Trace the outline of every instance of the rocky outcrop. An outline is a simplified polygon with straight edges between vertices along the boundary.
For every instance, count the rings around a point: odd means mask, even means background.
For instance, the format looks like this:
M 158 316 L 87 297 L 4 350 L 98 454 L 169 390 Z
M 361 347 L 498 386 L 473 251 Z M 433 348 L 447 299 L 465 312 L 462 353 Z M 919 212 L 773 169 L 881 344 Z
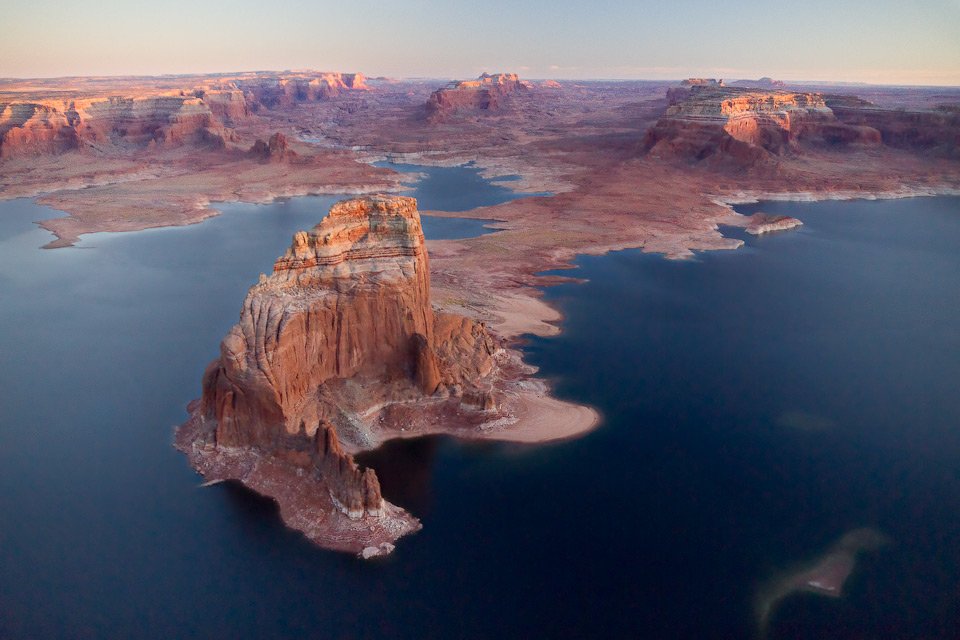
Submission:
M 500 110 L 512 95 L 525 91 L 529 88 L 528 84 L 520 80 L 516 74 L 509 73 L 489 74 L 485 73 L 475 80 L 454 82 L 432 93 L 426 104 L 426 117 L 431 120 L 441 120 L 459 113 L 488 113 Z
M 268 459 L 275 469 L 286 469 L 295 486 L 306 482 L 348 519 L 395 518 L 396 524 L 379 530 L 397 532 L 390 542 L 416 528 L 413 517 L 383 501 L 375 472 L 358 468 L 344 445 L 358 451 L 369 444 L 374 427 L 398 434 L 421 412 L 481 413 L 496 406 L 496 395 L 489 380 L 496 367 L 497 346 L 481 324 L 453 314 L 435 314 L 430 303 L 429 265 L 415 199 L 403 197 L 373 196 L 339 202 L 313 230 L 297 232 L 289 249 L 246 295 L 239 321 L 222 341 L 220 355 L 204 373 L 201 401 L 193 406 L 192 419 L 178 432 L 178 444 L 201 472 L 239 480 L 275 498 L 298 516 L 284 518 L 321 544 L 358 552 L 371 546 L 364 535 L 333 546 L 314 519 L 302 524 L 303 508 L 290 506 L 292 488 L 260 480 L 248 470 Z
M 880 143 L 880 133 L 872 127 L 839 122 L 821 94 L 745 89 L 723 86 L 719 83 L 689 85 L 668 90 L 668 98 L 671 103 L 665 114 L 647 134 L 643 150 L 656 156 L 674 157 L 693 162 L 708 161 L 712 164 L 746 167 L 772 162 L 777 156 L 798 151 L 802 143 L 822 146 L 875 145 Z
M 759 212 L 750 216 L 749 222 L 745 228 L 745 232 L 755 235 L 787 230 L 802 226 L 803 223 L 798 219 L 789 216 L 768 214 Z
M 297 154 L 288 148 L 288 142 L 286 137 L 281 133 L 277 132 L 270 137 L 268 143 L 258 138 L 248 151 L 249 155 L 260 160 L 262 162 L 282 162 L 290 160 L 297 157 Z

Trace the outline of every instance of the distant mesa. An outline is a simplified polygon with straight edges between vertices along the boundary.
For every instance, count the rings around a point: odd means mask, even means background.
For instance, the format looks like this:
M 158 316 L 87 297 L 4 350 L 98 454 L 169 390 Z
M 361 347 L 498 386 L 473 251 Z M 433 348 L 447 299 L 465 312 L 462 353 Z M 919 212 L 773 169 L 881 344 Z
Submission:
M 681 86 L 689 87 L 696 86 L 719 87 L 725 86 L 723 79 L 703 78 L 687 78 L 680 82 Z
M 370 448 L 382 440 L 411 432 L 418 425 L 479 425 L 498 416 L 498 346 L 483 325 L 465 317 L 433 311 L 430 301 L 429 263 L 415 199 L 380 195 L 339 202 L 313 230 L 297 232 L 289 249 L 246 295 L 239 321 L 222 341 L 220 355 L 203 374 L 202 397 L 191 405 L 191 419 L 178 429 L 176 444 L 209 481 L 235 479 L 278 502 L 283 520 L 323 547 L 370 556 L 391 552 L 395 539 L 421 528 L 415 517 L 384 500 L 375 471 L 358 467 L 350 453 Z
M 550 89 L 562 89 L 562 84 L 554 80 L 545 80 L 539 85 L 543 88 Z
M 702 81 L 696 80 L 668 89 L 668 107 L 665 114 L 647 134 L 643 148 L 652 155 L 698 163 L 705 162 L 718 167 L 751 167 L 762 164 L 773 164 L 777 156 L 799 151 L 801 143 L 820 146 L 877 145 L 881 143 L 881 133 L 872 127 L 847 124 L 837 119 L 821 94 L 752 89 L 725 86 L 719 81 Z
M 863 149 L 884 145 L 942 157 L 960 158 L 960 111 L 948 109 L 902 109 L 882 108 L 856 97 L 779 89 L 777 81 L 770 81 L 771 88 L 750 88 L 724 85 L 723 81 L 710 79 L 688 79 L 667 90 L 668 106 L 665 113 L 647 133 L 643 145 L 644 152 L 655 156 L 726 169 L 745 169 L 777 166 L 779 156 L 802 153 L 804 149 Z
M 455 114 L 469 113 L 480 114 L 494 112 L 502 109 L 511 96 L 527 91 L 532 85 L 520 80 L 517 74 L 509 73 L 488 74 L 484 73 L 476 80 L 452 82 L 446 86 L 433 92 L 425 105 L 426 117 L 431 120 L 442 120 Z
M 289 107 L 297 103 L 322 101 L 336 97 L 346 92 L 365 91 L 369 89 L 362 73 L 320 72 L 303 72 L 299 73 L 288 73 L 275 76 L 268 75 L 239 78 L 233 82 L 259 105 L 268 108 Z
M 289 108 L 299 103 L 329 100 L 342 94 L 367 91 L 364 75 L 357 73 L 315 72 L 263 73 L 183 78 L 184 83 L 195 83 L 181 88 L 172 88 L 169 83 L 153 79 L 130 95 L 115 95 L 116 88 L 108 82 L 78 92 L 26 92 L 23 98 L 0 99 L 0 159 L 21 156 L 54 155 L 72 151 L 122 152 L 154 147 L 169 148 L 188 146 L 220 149 L 235 140 L 234 128 L 262 109 Z
M 785 87 L 785 83 L 780 80 L 775 80 L 769 77 L 762 77 L 756 80 L 743 79 L 727 83 L 730 86 L 747 88 L 770 89 L 779 89 Z
M 878 131 L 883 144 L 890 147 L 915 151 L 933 156 L 960 160 L 960 110 L 955 106 L 944 106 L 928 109 L 883 108 L 853 96 L 826 94 L 823 99 L 839 121 L 851 127 L 868 128 Z

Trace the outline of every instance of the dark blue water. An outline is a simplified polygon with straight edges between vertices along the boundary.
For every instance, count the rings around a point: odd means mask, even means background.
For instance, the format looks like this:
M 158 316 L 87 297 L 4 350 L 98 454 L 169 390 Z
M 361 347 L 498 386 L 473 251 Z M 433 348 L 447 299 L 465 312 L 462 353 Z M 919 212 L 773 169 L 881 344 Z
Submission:
M 42 251 L 50 236 L 30 223 L 48 214 L 24 200 L 0 205 L 0 638 L 294 638 L 735 638 L 756 636 L 752 602 L 757 584 L 786 566 L 812 557 L 851 528 L 869 526 L 890 535 L 893 545 L 863 557 L 841 601 L 800 595 L 783 602 L 768 633 L 771 638 L 956 638 L 960 624 L 960 396 L 955 389 L 960 373 L 960 200 L 941 198 L 883 202 L 765 205 L 763 210 L 795 214 L 807 222 L 801 231 L 749 240 L 746 248 L 676 263 L 631 251 L 578 261 L 587 284 L 557 286 L 547 293 L 567 316 L 561 337 L 530 341 L 529 355 L 565 396 L 595 405 L 608 419 L 602 428 L 581 440 L 552 446 L 463 445 L 437 438 L 396 444 L 375 456 L 388 495 L 420 516 L 426 526 L 383 562 L 367 563 L 315 548 L 282 526 L 271 503 L 227 484 L 205 489 L 171 444 L 172 426 L 185 419 L 184 404 L 199 394 L 200 376 L 238 312 L 244 293 L 300 228 L 318 221 L 295 200 L 265 208 L 233 206 L 228 214 L 192 227 L 85 237 L 82 249 Z M 321 214 L 332 199 L 313 199 Z
M 497 205 L 522 197 L 542 196 L 551 195 L 547 193 L 523 193 L 514 191 L 498 183 L 516 181 L 521 176 L 503 176 L 491 181 L 482 176 L 482 168 L 476 166 L 472 163 L 451 167 L 437 167 L 387 162 L 376 162 L 375 166 L 389 168 L 399 172 L 415 174 L 419 177 L 416 186 L 417 192 L 411 194 L 418 198 L 420 209 L 457 212 L 466 211 L 479 207 Z M 416 195 L 426 192 L 429 196 Z

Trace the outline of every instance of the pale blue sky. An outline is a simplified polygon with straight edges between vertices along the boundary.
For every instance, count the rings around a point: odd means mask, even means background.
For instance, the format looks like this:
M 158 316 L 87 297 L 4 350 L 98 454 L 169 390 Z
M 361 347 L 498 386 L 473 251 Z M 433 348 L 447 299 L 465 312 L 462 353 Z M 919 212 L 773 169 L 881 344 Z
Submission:
M 469 77 L 484 71 L 514 71 L 531 78 L 678 78 L 693 75 L 739 78 L 765 75 L 791 80 L 839 80 L 887 83 L 960 85 L 960 0 L 866 1 L 829 2 L 818 0 L 788 3 L 752 0 L 719 3 L 709 0 L 670 0 L 658 3 L 614 0 L 600 4 L 564 0 L 410 1 L 403 2 L 266 0 L 101 0 L 96 2 L 69 0 L 0 0 L 4 26 L 0 47 L 0 76 L 18 77 L 109 74 L 146 74 L 305 68 L 362 72 L 371 76 Z

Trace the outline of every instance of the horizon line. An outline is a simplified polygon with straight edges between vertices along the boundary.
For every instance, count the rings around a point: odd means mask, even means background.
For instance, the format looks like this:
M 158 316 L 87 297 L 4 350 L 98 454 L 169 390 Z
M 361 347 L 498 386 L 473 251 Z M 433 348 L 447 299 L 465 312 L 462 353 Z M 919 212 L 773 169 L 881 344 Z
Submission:
M 255 69 L 223 71 L 159 73 L 115 73 L 82 75 L 78 74 L 22 76 L 0 76 L 0 82 L 38 80 L 113 79 L 146 79 L 183 78 L 209 76 L 227 76 L 247 74 L 288 73 L 335 73 L 364 75 L 368 80 L 393 80 L 402 81 L 425 80 L 441 80 L 445 81 L 477 77 L 473 75 L 460 76 L 430 75 L 404 75 L 400 76 L 370 75 L 360 71 L 339 71 L 308 68 L 296 69 Z M 904 88 L 960 88 L 960 80 L 955 84 L 927 84 L 919 82 L 879 83 L 854 80 L 790 79 L 775 78 L 766 74 L 757 78 L 730 76 L 726 78 L 716 78 L 734 82 L 767 78 L 787 84 L 806 85 L 827 85 Z M 663 83 L 678 82 L 688 78 L 709 77 L 692 75 L 662 78 L 628 77 L 565 77 L 561 75 L 543 76 L 523 76 L 517 74 L 522 79 L 536 81 L 553 80 L 571 82 L 655 82 Z

